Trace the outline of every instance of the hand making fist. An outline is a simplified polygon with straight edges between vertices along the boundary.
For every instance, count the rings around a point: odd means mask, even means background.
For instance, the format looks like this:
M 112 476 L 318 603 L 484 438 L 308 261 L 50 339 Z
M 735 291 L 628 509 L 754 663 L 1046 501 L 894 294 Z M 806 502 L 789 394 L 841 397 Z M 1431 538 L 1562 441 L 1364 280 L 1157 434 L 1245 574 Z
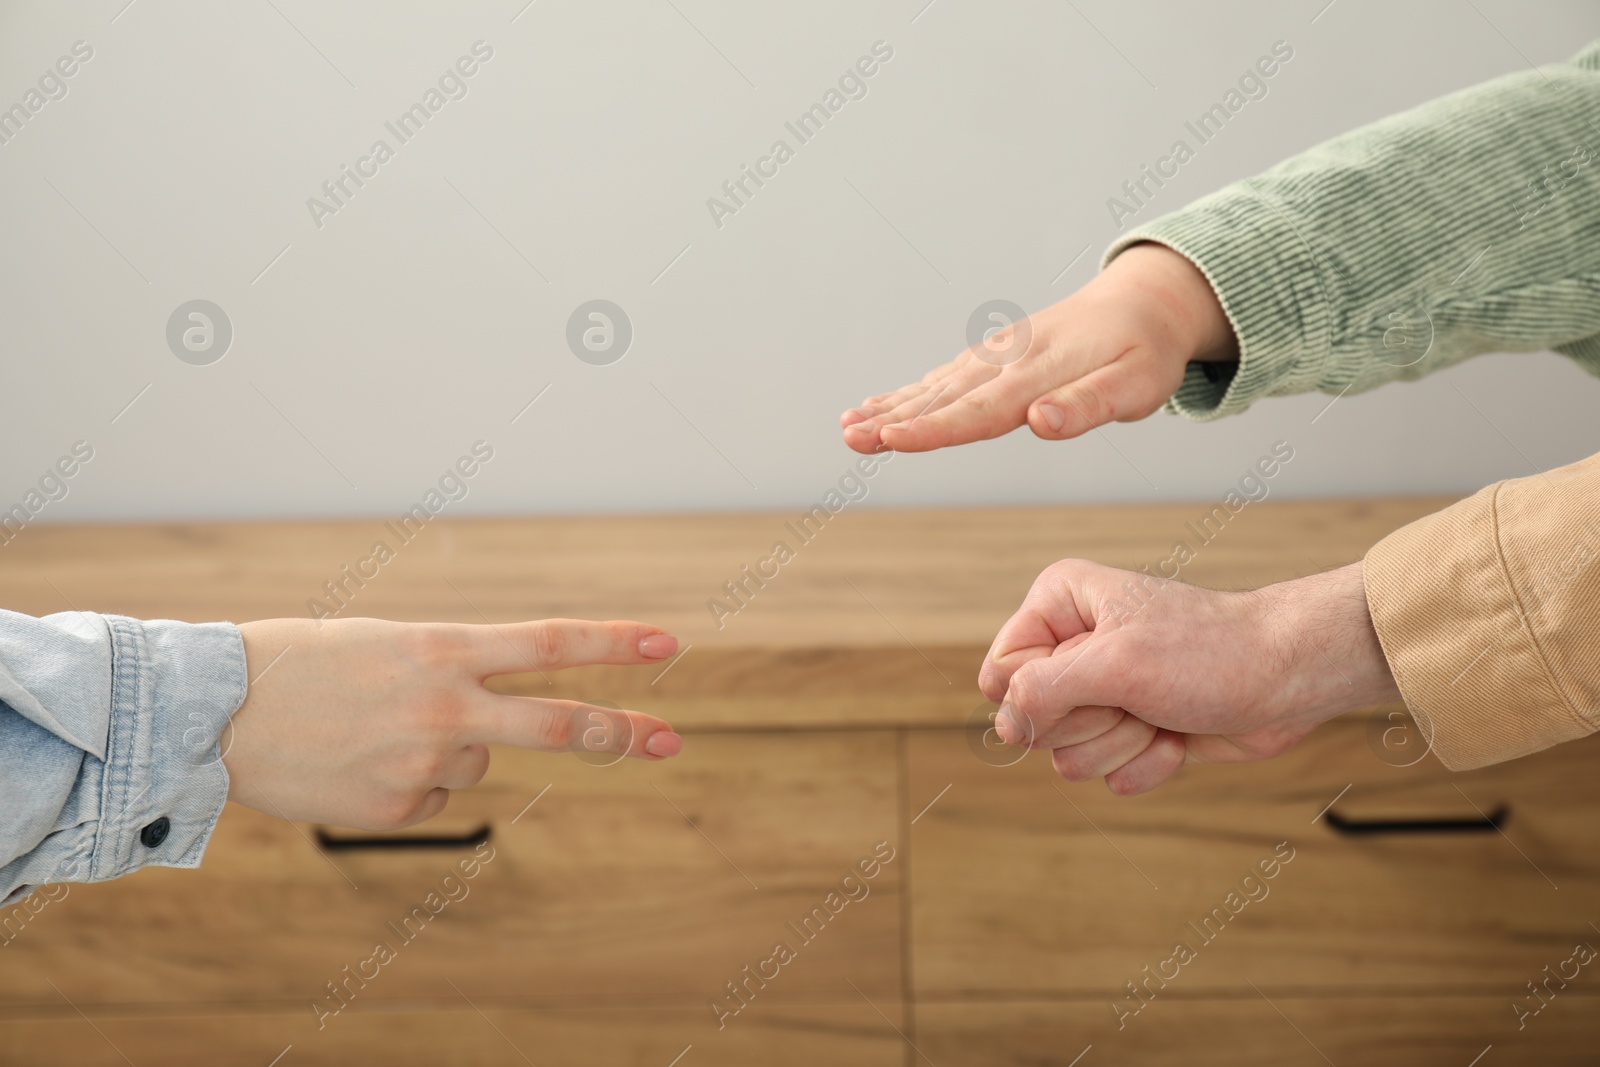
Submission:
M 1052 750 L 1055 770 L 1070 781 L 1103 777 L 1114 792 L 1128 796 L 1154 788 L 1187 763 L 1235 762 L 1268 758 L 1286 751 L 1323 722 L 1345 711 L 1400 699 L 1368 613 L 1359 564 L 1249 592 L 1220 592 L 1075 559 L 1049 566 L 1036 580 L 1018 612 L 1000 630 L 983 664 L 978 682 L 988 699 L 1003 704 L 994 727 L 1005 742 Z

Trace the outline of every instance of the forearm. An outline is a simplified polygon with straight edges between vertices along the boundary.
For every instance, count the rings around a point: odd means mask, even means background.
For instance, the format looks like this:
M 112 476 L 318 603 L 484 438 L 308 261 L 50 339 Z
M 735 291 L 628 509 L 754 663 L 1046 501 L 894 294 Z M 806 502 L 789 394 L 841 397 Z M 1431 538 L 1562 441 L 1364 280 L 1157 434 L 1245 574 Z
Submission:
M 1378 637 L 1366 600 L 1363 562 L 1357 562 L 1341 568 L 1265 587 L 1260 592 L 1269 636 L 1264 653 L 1284 664 L 1277 699 L 1286 712 L 1309 729 L 1349 711 L 1399 700 L 1401 695 Z

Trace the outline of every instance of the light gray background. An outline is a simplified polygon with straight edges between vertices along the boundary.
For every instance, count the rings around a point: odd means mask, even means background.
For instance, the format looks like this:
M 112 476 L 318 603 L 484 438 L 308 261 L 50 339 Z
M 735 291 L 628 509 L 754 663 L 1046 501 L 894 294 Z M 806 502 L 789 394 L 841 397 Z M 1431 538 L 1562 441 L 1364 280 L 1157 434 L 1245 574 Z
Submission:
M 968 313 L 995 296 L 1039 309 L 1085 282 L 1115 231 L 1104 203 L 1280 38 L 1296 56 L 1137 219 L 1144 220 L 1344 130 L 1482 79 L 1565 58 L 1600 33 L 1600 9 L 1587 2 L 1308 0 L 1211 4 L 817 0 L 780 6 L 716 0 L 415 4 L 105 2 L 9 4 L 0 12 L 0 106 L 10 106 L 78 38 L 96 55 L 0 154 L 0 345 L 6 366 L 0 507 L 10 506 L 75 439 L 89 439 L 97 456 L 42 521 L 393 514 L 410 505 L 477 438 L 498 453 L 451 514 L 793 508 L 818 499 L 854 458 L 836 432 L 840 409 L 911 379 L 960 350 Z M 1484 357 L 1425 381 L 1338 401 L 1320 395 L 1264 402 L 1243 417 L 1199 426 L 1166 415 L 1061 445 L 1019 434 L 983 445 L 896 460 L 872 485 L 871 506 L 1216 498 L 1276 438 L 1298 448 L 1273 490 L 1283 496 L 1458 492 L 1592 453 L 1599 383 L 1549 354 Z M 895 54 L 856 100 L 719 231 L 704 203 L 881 38 Z M 305 203 L 480 38 L 495 57 L 340 213 L 316 229 Z M 591 297 L 627 308 L 636 334 L 626 358 L 603 368 L 574 359 L 563 340 L 569 313 Z M 171 310 L 199 297 L 229 312 L 236 338 L 222 361 L 200 368 L 175 359 L 163 337 Z

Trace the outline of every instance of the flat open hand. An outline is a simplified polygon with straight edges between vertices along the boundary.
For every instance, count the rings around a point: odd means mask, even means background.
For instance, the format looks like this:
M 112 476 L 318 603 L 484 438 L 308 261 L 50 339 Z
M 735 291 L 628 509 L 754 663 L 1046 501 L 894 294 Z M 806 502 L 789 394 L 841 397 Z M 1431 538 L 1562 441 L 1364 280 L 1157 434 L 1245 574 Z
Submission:
M 664 721 L 647 714 L 568 701 L 494 694 L 481 684 L 491 676 L 594 664 L 644 664 L 662 661 L 676 652 L 677 640 L 655 627 L 627 621 L 593 622 L 557 619 L 501 625 L 409 624 L 370 619 L 340 620 L 280 619 L 241 624 L 251 685 L 222 742 L 232 801 L 284 818 L 368 829 L 394 829 L 426 820 L 444 809 L 449 790 L 475 785 L 488 770 L 490 742 L 550 752 L 577 750 L 615 753 L 650 760 L 677 755 L 682 741 Z
M 1004 329 L 911 385 L 869 399 L 840 416 L 845 444 L 858 452 L 918 452 L 998 437 L 1027 424 L 1041 439 L 1058 440 L 1075 437 L 1107 422 L 1139 420 L 1153 413 L 1179 388 L 1188 361 L 1237 359 L 1237 348 L 1232 329 L 1207 279 L 1188 259 L 1163 246 L 1146 243 L 1127 248 L 1094 280 L 1065 300 Z
M 1268 758 L 1287 751 L 1323 722 L 1343 712 L 1401 699 L 1367 611 L 1360 564 L 1248 592 L 1220 592 L 1072 559 L 1048 567 L 1036 580 L 1019 611 L 1001 628 L 981 669 L 979 683 L 987 698 L 1002 704 L 995 728 L 1004 742 L 1053 750 L 1053 767 L 1067 780 L 1103 777 L 1111 791 L 1128 796 L 1154 788 L 1187 763 L 1234 762 Z

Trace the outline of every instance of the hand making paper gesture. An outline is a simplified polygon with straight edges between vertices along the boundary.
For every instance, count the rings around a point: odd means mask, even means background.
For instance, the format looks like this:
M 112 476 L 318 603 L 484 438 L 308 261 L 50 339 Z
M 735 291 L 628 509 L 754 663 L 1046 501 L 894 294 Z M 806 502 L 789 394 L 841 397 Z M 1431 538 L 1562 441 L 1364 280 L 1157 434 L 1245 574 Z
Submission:
M 919 452 L 998 437 L 1025 425 L 1047 441 L 1073 438 L 1109 421 L 1136 421 L 1153 413 L 1178 389 L 1190 361 L 1222 361 L 1238 359 L 1233 332 L 1209 282 L 1188 259 L 1160 245 L 1146 244 L 1130 248 L 1073 296 L 1004 330 L 913 384 L 869 399 L 840 417 L 845 443 L 858 452 Z

